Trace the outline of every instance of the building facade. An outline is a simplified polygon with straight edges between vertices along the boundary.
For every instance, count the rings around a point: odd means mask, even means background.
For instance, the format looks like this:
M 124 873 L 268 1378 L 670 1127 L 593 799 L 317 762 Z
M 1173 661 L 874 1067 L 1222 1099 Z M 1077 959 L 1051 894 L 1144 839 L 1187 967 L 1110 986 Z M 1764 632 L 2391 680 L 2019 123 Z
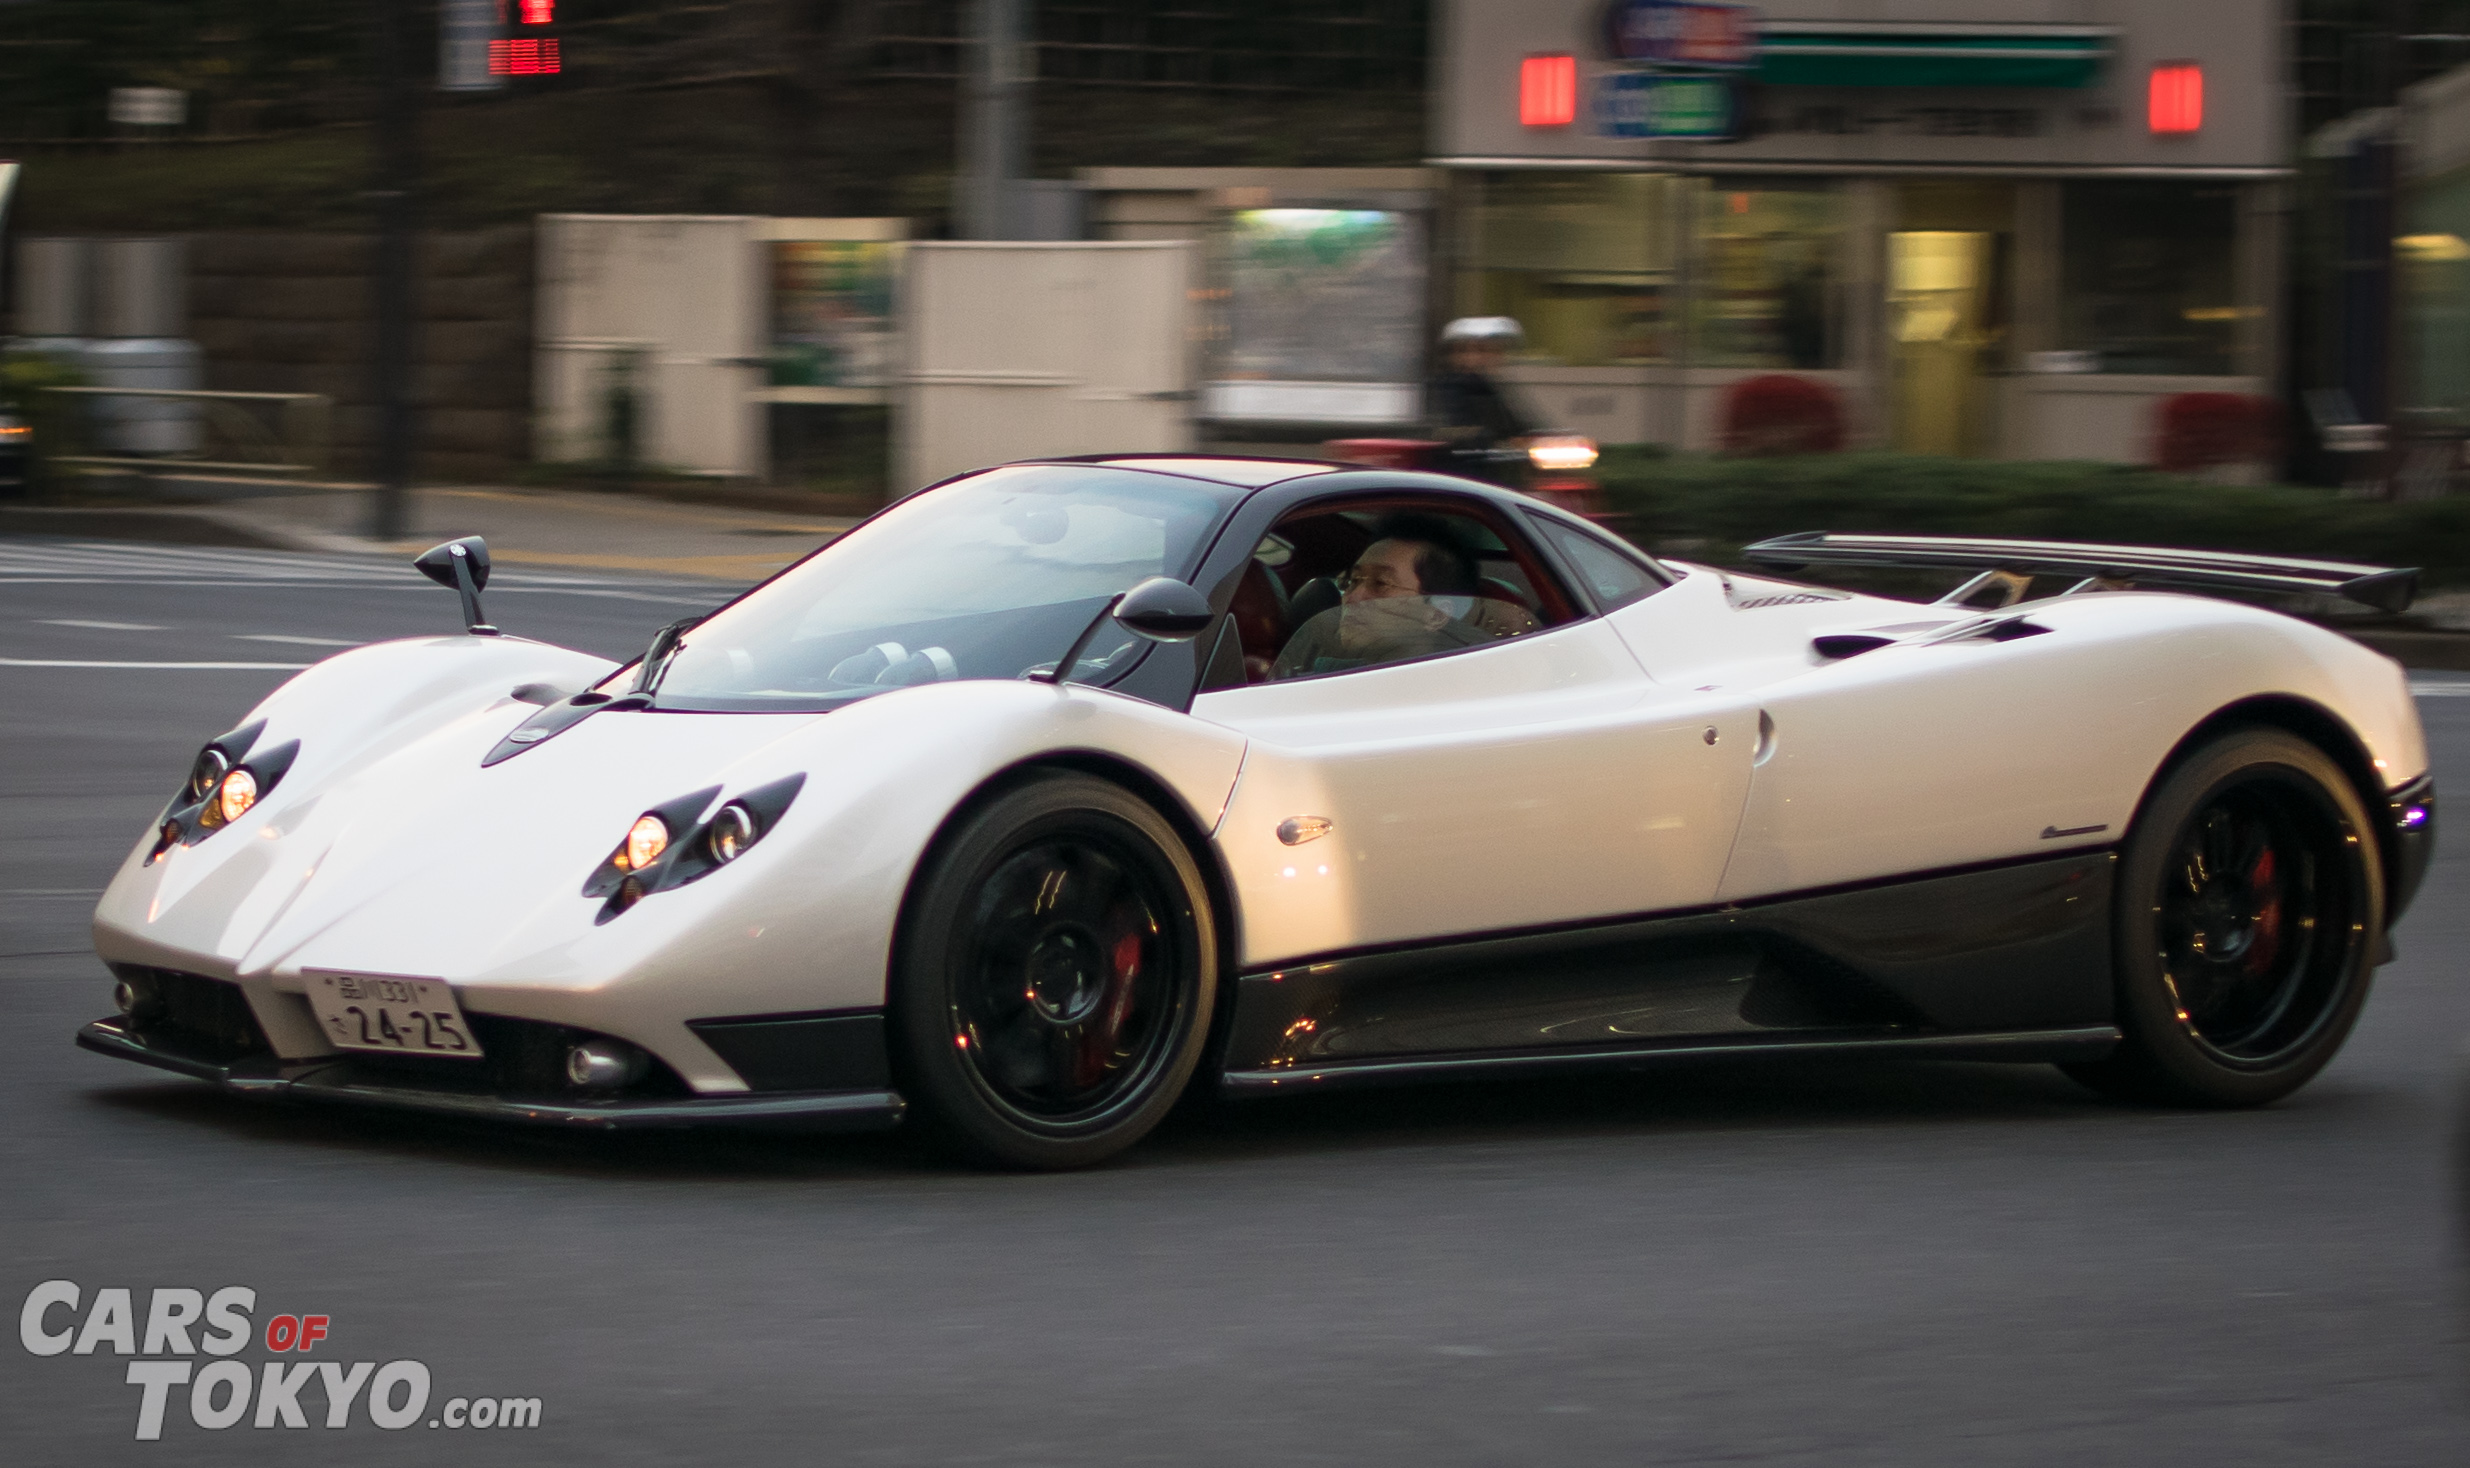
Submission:
M 1633 0 L 1444 0 L 1433 89 L 1432 163 L 1450 178 L 1440 240 L 1441 296 L 1449 314 L 1510 314 L 1527 329 L 1526 351 L 1508 374 L 1551 422 L 1604 440 L 1714 447 L 1724 389 L 1746 375 L 1784 371 L 1832 383 L 1844 397 L 1857 442 L 1923 453 L 2022 458 L 2145 459 L 2157 400 L 2185 391 L 2271 392 L 2277 380 L 2284 202 L 2289 158 L 2284 7 L 2274 0 L 1795 0 L 1773 8 Z

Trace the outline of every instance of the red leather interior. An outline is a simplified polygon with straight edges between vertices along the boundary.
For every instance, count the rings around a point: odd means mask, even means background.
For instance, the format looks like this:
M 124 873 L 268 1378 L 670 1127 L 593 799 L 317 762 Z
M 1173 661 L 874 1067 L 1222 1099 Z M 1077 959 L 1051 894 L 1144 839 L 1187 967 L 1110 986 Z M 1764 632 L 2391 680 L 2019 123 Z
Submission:
M 1270 667 L 1289 635 L 1285 600 L 1266 567 L 1256 560 L 1248 563 L 1231 601 L 1229 613 L 1234 621 L 1245 658 L 1248 681 L 1266 681 Z

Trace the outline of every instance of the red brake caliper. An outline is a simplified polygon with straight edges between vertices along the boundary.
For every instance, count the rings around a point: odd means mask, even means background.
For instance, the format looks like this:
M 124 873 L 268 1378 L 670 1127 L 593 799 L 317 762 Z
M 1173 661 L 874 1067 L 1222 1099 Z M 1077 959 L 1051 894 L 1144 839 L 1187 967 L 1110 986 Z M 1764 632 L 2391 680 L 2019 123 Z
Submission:
M 2278 955 L 2282 910 L 2282 898 L 2275 884 L 2276 861 L 2273 849 L 2267 844 L 2247 874 L 2250 891 L 2270 890 L 2270 894 L 2257 908 L 2255 915 L 2255 932 L 2243 968 L 2251 976 L 2260 975 L 2270 967 Z
M 1115 1057 L 1116 1045 L 1132 1006 L 1141 951 L 1140 933 L 1128 932 L 1117 941 L 1110 954 L 1109 991 L 1102 1010 L 1083 1026 L 1075 1062 L 1075 1086 L 1085 1087 L 1095 1084 Z

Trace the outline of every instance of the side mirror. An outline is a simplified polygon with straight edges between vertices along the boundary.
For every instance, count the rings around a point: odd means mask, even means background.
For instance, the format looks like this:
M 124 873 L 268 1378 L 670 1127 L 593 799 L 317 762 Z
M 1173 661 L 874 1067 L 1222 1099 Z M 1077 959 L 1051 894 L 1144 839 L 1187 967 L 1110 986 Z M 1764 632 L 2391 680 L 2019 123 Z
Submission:
M 1214 616 L 1206 598 L 1192 586 L 1172 578 L 1160 576 L 1146 579 L 1107 601 L 1052 668 L 1025 675 L 1038 681 L 1059 684 L 1066 679 L 1093 635 L 1110 617 L 1142 638 L 1160 642 L 1188 641 L 1210 626 Z
M 458 592 L 468 632 L 475 635 L 497 635 L 497 629 L 487 623 L 481 610 L 478 595 L 489 579 L 490 563 L 485 540 L 476 535 L 438 545 L 416 557 L 413 563 L 426 577 Z
M 1207 599 L 1196 588 L 1175 579 L 1161 576 L 1146 579 L 1127 591 L 1113 609 L 1114 619 L 1123 627 L 1149 640 L 1164 642 L 1187 641 L 1209 628 L 1215 616 Z

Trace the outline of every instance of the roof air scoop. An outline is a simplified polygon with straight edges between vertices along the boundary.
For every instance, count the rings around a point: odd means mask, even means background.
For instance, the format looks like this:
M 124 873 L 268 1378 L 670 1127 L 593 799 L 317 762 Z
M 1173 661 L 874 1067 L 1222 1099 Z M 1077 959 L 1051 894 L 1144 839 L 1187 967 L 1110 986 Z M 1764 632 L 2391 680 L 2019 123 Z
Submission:
M 486 622 L 477 593 L 486 586 L 491 565 L 485 539 L 474 535 L 438 545 L 416 557 L 413 563 L 426 577 L 458 592 L 468 634 L 486 636 L 498 636 L 498 629 Z

